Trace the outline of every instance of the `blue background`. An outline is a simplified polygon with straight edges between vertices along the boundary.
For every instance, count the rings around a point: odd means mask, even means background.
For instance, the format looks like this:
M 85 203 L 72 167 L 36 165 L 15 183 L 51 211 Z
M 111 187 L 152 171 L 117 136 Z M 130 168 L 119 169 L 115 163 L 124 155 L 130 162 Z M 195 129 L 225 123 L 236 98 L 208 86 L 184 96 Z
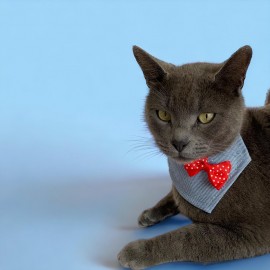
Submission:
M 27 269 L 48 270 L 120 269 L 116 260 L 116 255 L 123 245 L 132 240 L 151 237 L 176 228 L 189 222 L 184 216 L 178 216 L 146 230 L 137 228 L 136 219 L 142 210 L 151 206 L 168 192 L 171 183 L 167 173 L 166 159 L 155 151 L 146 128 L 142 121 L 144 101 L 147 91 L 143 76 L 132 54 L 131 47 L 136 44 L 161 59 L 177 64 L 196 61 L 222 62 L 241 46 L 248 44 L 252 46 L 254 54 L 247 76 L 243 92 L 248 106 L 261 106 L 264 102 L 266 91 L 270 85 L 270 32 L 270 1 L 198 1 L 140 1 L 0 1 L 0 182 L 0 269 L 7 270 Z M 188 263 L 177 263 L 155 267 L 157 269 L 269 269 L 270 257 L 266 256 L 207 266 Z

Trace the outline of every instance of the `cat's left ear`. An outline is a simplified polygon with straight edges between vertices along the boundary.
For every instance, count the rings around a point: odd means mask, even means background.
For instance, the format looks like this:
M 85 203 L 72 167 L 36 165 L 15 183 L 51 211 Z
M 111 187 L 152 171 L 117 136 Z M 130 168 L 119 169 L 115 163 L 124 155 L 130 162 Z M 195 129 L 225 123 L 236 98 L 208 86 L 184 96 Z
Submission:
M 252 54 L 252 49 L 249 45 L 242 47 L 235 52 L 224 64 L 222 67 L 215 76 L 215 82 L 217 86 L 230 91 L 237 95 L 239 95 L 242 88 L 243 87 L 246 74 L 249 65 L 251 60 Z

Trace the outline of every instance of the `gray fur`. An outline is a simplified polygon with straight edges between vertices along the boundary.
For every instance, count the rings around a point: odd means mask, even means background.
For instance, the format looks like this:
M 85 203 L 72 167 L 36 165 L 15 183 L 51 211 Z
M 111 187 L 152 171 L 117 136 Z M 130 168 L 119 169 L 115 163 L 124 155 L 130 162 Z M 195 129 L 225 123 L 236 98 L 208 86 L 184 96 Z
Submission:
M 144 227 L 153 225 L 178 212 L 190 218 L 194 223 L 176 230 L 150 239 L 134 241 L 125 246 L 118 255 L 118 260 L 122 266 L 134 269 L 143 269 L 147 267 L 164 263 L 178 261 L 187 261 L 207 263 L 251 257 L 265 254 L 270 252 L 270 107 L 270 95 L 269 91 L 264 106 L 256 108 L 246 108 L 241 91 L 252 54 L 250 46 L 243 46 L 226 61 L 220 64 L 202 63 L 196 63 L 177 66 L 158 60 L 138 47 L 134 46 L 134 54 L 144 74 L 149 90 L 145 107 L 145 119 L 159 149 L 166 155 L 180 162 L 189 162 L 204 156 L 210 156 L 222 151 L 230 145 L 236 136 L 240 133 L 249 151 L 252 160 L 210 215 L 195 207 L 182 198 L 174 186 L 168 195 L 155 206 L 143 212 L 139 219 L 139 224 Z M 213 121 L 207 124 L 199 124 L 197 120 L 198 115 L 203 112 L 215 112 L 216 116 Z M 159 121 L 155 110 L 166 110 L 172 115 L 171 123 Z M 172 144 L 173 140 L 188 140 L 187 146 L 179 153 Z

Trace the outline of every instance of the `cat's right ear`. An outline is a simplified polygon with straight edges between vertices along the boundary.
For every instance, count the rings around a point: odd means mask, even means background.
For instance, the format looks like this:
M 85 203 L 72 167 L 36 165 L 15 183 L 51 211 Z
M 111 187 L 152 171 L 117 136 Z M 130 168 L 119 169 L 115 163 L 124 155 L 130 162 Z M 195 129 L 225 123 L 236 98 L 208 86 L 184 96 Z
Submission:
M 133 52 L 136 59 L 142 70 L 147 83 L 148 87 L 155 86 L 159 83 L 160 83 L 166 78 L 168 74 L 167 73 L 162 66 L 162 61 L 161 61 L 149 54 L 139 47 L 137 46 L 133 46 Z

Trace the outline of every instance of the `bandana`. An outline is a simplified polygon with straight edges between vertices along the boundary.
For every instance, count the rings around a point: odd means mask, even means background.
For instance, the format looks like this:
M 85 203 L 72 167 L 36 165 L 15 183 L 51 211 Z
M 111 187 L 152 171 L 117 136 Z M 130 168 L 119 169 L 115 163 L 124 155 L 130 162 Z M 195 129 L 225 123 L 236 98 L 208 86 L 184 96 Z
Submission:
M 213 156 L 208 157 L 209 164 L 222 164 L 226 161 L 230 163 L 231 166 L 229 174 L 225 182 L 219 190 L 209 180 L 209 175 L 207 171 L 201 170 L 191 177 L 185 168 L 188 164 L 181 164 L 170 158 L 168 158 L 169 170 L 171 178 L 175 187 L 181 196 L 191 204 L 208 213 L 211 213 L 212 211 L 236 180 L 241 173 L 250 162 L 251 158 L 245 145 L 240 135 L 238 135 L 234 142 L 224 151 Z

